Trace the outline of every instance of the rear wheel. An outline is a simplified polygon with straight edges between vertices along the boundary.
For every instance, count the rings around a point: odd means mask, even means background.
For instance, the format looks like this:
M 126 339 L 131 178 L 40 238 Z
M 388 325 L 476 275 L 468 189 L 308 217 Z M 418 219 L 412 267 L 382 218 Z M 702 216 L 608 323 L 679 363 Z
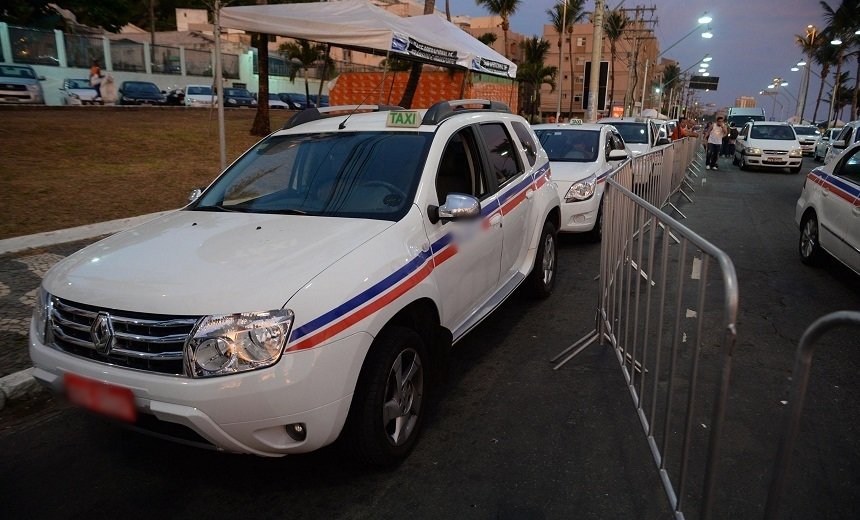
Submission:
M 819 228 L 816 214 L 812 212 L 803 218 L 800 229 L 799 250 L 801 260 L 804 264 L 814 266 L 820 264 L 824 254 L 819 244 Z
M 388 467 L 396 465 L 408 455 L 416 443 L 421 425 L 425 390 L 425 362 L 428 358 L 426 348 L 420 336 L 412 330 L 404 327 L 392 326 L 386 328 L 375 340 L 362 368 L 343 434 L 347 447 L 359 462 L 375 467 Z
M 551 295 L 554 288 L 557 263 L 557 232 L 554 225 L 548 219 L 544 224 L 540 239 L 533 269 L 527 281 L 531 295 L 537 298 L 545 298 Z

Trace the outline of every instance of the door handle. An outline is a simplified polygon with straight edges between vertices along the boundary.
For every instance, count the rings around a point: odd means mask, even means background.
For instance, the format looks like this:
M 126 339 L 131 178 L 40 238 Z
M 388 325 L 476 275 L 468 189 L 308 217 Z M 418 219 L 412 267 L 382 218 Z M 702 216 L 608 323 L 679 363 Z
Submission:
M 501 215 L 497 213 L 490 218 L 489 224 L 492 228 L 492 226 L 501 225 L 502 217 Z

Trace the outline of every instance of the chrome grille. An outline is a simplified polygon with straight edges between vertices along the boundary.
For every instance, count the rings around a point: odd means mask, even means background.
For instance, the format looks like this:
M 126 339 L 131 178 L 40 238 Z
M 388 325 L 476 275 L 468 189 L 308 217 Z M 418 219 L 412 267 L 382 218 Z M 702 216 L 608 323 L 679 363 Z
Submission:
M 48 343 L 59 350 L 81 357 L 118 366 L 151 372 L 178 375 L 183 374 L 183 345 L 199 317 L 189 316 L 169 316 L 98 308 L 52 297 L 51 302 L 51 325 Z M 99 313 L 109 313 L 113 332 L 113 344 L 109 352 L 104 354 L 96 350 L 91 331 L 94 322 Z
M 788 153 L 787 151 L 779 150 L 763 150 L 764 153 L 770 155 L 787 155 Z

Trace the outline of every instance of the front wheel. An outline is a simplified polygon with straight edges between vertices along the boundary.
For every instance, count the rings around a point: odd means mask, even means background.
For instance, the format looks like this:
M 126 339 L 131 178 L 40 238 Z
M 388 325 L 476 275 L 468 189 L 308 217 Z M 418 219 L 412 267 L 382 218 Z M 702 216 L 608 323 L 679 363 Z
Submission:
M 745 156 L 741 155 L 740 163 L 739 166 L 740 170 L 745 171 L 747 171 L 749 168 L 746 162 Z
M 420 336 L 410 329 L 394 325 L 383 330 L 374 342 L 362 368 L 343 434 L 347 447 L 358 461 L 369 466 L 390 467 L 399 463 L 410 453 L 418 438 L 422 417 L 422 408 L 425 392 L 425 363 L 428 359 L 426 348 Z
M 820 264 L 823 256 L 823 252 L 819 244 L 819 228 L 816 213 L 811 213 L 804 217 L 802 221 L 800 230 L 799 249 L 801 260 L 804 264 L 814 266 Z
M 534 266 L 530 275 L 527 281 L 529 285 L 529 291 L 532 296 L 538 298 L 547 298 L 552 294 L 555 283 L 555 277 L 557 265 L 557 231 L 553 223 L 548 220 L 544 223 L 541 235 Z

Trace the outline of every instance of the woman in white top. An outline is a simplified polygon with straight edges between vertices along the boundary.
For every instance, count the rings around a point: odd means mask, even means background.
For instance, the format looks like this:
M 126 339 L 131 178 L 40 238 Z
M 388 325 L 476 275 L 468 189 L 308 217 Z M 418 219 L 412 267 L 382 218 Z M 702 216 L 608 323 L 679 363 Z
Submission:
M 724 123 L 722 117 L 718 117 L 715 123 L 711 126 L 709 131 L 706 136 L 708 146 L 706 160 L 706 169 L 718 169 L 717 162 L 722 144 L 722 140 L 724 136 L 728 135 L 728 130 Z

